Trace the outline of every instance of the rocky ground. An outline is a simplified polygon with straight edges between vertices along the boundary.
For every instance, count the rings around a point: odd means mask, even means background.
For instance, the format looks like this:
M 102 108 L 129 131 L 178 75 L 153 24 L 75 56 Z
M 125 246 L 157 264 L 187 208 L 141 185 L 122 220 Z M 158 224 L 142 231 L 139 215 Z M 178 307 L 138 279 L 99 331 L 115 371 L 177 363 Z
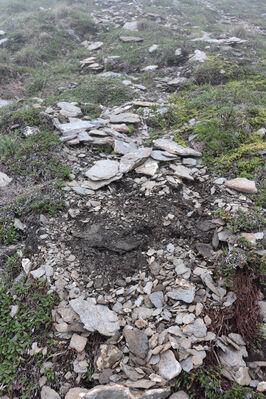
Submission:
M 263 332 L 265 317 L 265 193 L 263 183 L 263 169 L 265 150 L 265 111 L 263 99 L 263 75 L 261 70 L 264 33 L 260 9 L 256 2 L 248 15 L 239 11 L 235 3 L 198 1 L 187 4 L 181 1 L 137 1 L 129 2 L 112 0 L 59 5 L 47 4 L 35 12 L 43 17 L 41 43 L 49 41 L 48 16 L 56 15 L 73 48 L 69 47 L 58 65 L 53 59 L 42 60 L 32 49 L 17 48 L 21 20 L 4 18 L 0 25 L 0 56 L 8 61 L 2 69 L 8 76 L 1 80 L 0 201 L 1 314 L 0 319 L 0 398 L 76 399 L 80 398 L 115 399 L 263 398 L 266 389 Z M 82 19 L 74 26 L 72 10 L 81 6 L 80 16 L 90 14 L 90 25 Z M 22 10 L 17 14 L 27 20 L 32 10 Z M 8 63 L 18 64 L 23 52 L 24 59 L 18 69 L 12 69 Z M 68 61 L 76 65 L 67 70 Z M 36 64 L 30 64 L 36 54 Z

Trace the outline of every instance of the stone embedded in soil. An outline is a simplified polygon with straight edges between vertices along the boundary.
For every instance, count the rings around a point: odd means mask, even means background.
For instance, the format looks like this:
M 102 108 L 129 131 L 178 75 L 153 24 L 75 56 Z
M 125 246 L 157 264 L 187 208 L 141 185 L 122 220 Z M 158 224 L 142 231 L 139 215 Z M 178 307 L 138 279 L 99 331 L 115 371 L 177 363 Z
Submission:
M 12 180 L 12 178 L 8 177 L 5 173 L 1 172 L 0 173 L 0 188 L 2 187 L 6 187 Z
M 41 399 L 60 399 L 60 397 L 58 393 L 54 390 L 47 386 L 43 386 L 42 390 L 41 391 Z
M 148 338 L 146 334 L 142 331 L 138 329 L 130 327 L 131 326 L 126 326 L 123 332 L 130 352 L 141 359 L 145 359 L 147 357 L 149 346 Z
M 89 169 L 85 174 L 90 180 L 95 181 L 107 180 L 111 179 L 116 176 L 119 172 L 119 162 L 114 160 L 101 160 L 96 162 L 94 166 Z
M 225 186 L 231 189 L 233 189 L 240 192 L 251 194 L 257 193 L 258 190 L 257 190 L 255 181 L 252 181 L 245 178 L 234 178 L 236 179 L 229 180 L 225 182 Z
M 110 123 L 116 123 L 114 124 L 121 123 L 131 123 L 133 124 L 138 123 L 140 122 L 140 118 L 139 115 L 131 113 L 120 113 L 122 114 L 114 115 L 110 115 Z
M 86 301 L 81 297 L 70 301 L 70 305 L 75 312 L 79 315 L 81 320 L 84 325 L 85 329 L 91 332 L 97 331 L 101 334 L 107 336 L 113 336 L 120 328 L 119 321 L 117 316 L 115 312 L 111 311 L 107 306 L 101 305 L 96 305 L 93 299 L 89 298 Z
M 73 334 L 71 338 L 71 340 L 69 346 L 70 348 L 74 349 L 78 352 L 82 352 L 84 350 L 88 340 L 86 337 L 81 336 L 77 334 Z
M 169 351 L 163 352 L 160 356 L 160 360 L 158 364 L 159 373 L 164 379 L 169 380 L 173 379 L 174 378 L 180 374 L 182 369 L 180 364 L 176 359 L 173 352 L 171 350 L 167 350 Z
M 150 148 L 140 148 L 135 151 L 124 155 L 120 160 L 120 172 L 122 173 L 126 173 L 132 170 L 140 165 L 150 156 L 152 149 Z
M 177 285 L 178 283 L 179 287 L 173 289 L 167 293 L 167 296 L 172 299 L 176 300 L 180 300 L 187 303 L 192 303 L 194 299 L 195 295 L 195 286 L 187 281 L 183 279 L 179 279 L 178 281 L 177 279 Z
M 120 40 L 124 42 L 142 42 L 144 39 L 140 37 L 132 36 L 120 36 Z
M 75 105 L 71 104 L 73 103 L 63 102 L 58 102 L 57 105 L 60 109 L 60 114 L 66 117 L 74 117 L 78 116 L 82 114 L 81 109 Z
M 105 180 L 99 181 L 95 181 L 88 179 L 86 182 L 86 187 L 90 189 L 91 190 L 97 190 L 112 183 L 113 182 L 118 180 L 122 178 L 123 174 L 121 173 L 118 174 L 112 178 Z
M 158 139 L 153 142 L 153 143 L 155 147 L 163 150 L 176 155 L 183 157 L 201 157 L 201 153 L 193 149 L 188 147 L 184 147 L 171 140 L 165 139 Z
M 74 136 L 82 132 L 87 129 L 93 128 L 94 126 L 94 124 L 90 121 L 82 120 L 78 120 L 73 122 L 61 124 L 59 123 L 55 123 L 55 125 L 61 132 L 64 136 Z

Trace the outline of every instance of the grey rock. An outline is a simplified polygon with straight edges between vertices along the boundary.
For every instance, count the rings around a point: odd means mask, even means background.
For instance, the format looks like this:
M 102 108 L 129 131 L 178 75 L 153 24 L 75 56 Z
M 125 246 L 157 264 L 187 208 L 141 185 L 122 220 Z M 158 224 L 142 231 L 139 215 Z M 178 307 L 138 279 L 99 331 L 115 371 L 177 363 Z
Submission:
M 192 356 L 189 356 L 188 358 L 182 361 L 181 362 L 181 366 L 184 371 L 189 372 L 193 369 L 194 366 L 193 365 Z
M 198 338 L 201 338 L 206 336 L 207 332 L 207 328 L 204 322 L 201 318 L 197 318 L 194 322 L 194 323 L 187 325 L 183 328 L 183 333 L 189 336 L 193 335 Z
M 153 150 L 151 153 L 151 157 L 156 160 L 161 161 L 169 161 L 174 160 L 178 157 L 177 156 L 169 152 L 165 151 L 157 150 Z
M 193 149 L 188 147 L 184 147 L 171 140 L 165 139 L 158 139 L 153 142 L 153 143 L 155 147 L 166 151 L 173 154 L 178 155 L 182 157 L 201 157 L 201 153 Z
M 131 123 L 133 124 L 138 123 L 140 122 L 140 118 L 139 115 L 131 113 L 120 113 L 122 114 L 114 115 L 110 115 L 110 122 L 113 123 Z
M 135 328 L 129 327 L 131 326 L 126 326 L 124 329 L 123 333 L 125 337 L 129 350 L 132 353 L 136 356 L 142 359 L 144 359 L 147 357 L 149 346 L 148 338 L 146 334 L 142 331 Z
M 190 169 L 187 168 L 181 165 L 170 165 L 171 169 L 175 170 L 174 171 L 174 174 L 179 177 L 183 179 L 186 179 L 192 181 L 194 180 L 193 176 L 191 176 L 190 171 L 191 173 Z
M 119 175 L 119 163 L 118 161 L 110 160 L 101 160 L 96 162 L 94 166 L 88 170 L 85 174 L 90 180 L 95 181 L 108 180 L 114 178 L 118 173 Z
M 82 114 L 81 109 L 75 105 L 71 104 L 73 103 L 65 102 L 58 102 L 57 105 L 60 109 L 60 114 L 66 117 L 76 117 Z
M 249 373 L 249 368 L 247 367 L 240 367 L 236 374 L 236 375 L 235 379 L 238 384 L 242 386 L 248 386 L 250 384 L 251 380 Z
M 35 279 L 42 277 L 45 273 L 45 270 L 44 269 L 40 267 L 40 268 L 37 269 L 29 273 L 34 277 L 32 278 L 36 278 Z
M 14 223 L 14 227 L 19 230 L 24 231 L 25 231 L 26 227 L 26 225 L 22 223 L 19 219 L 15 218 Z
M 227 335 L 229 336 L 228 337 L 238 345 L 241 346 L 245 346 L 245 342 L 240 334 L 235 333 L 231 333 Z
M 5 173 L 1 172 L 0 173 L 0 188 L 2 187 L 6 187 L 12 180 L 12 178 L 9 178 Z
M 26 137 L 27 137 L 39 134 L 40 132 L 39 128 L 34 126 L 27 126 L 22 130 L 22 134 Z
M 60 399 L 60 397 L 58 393 L 49 387 L 47 386 L 43 386 L 41 392 L 41 399 Z
M 159 373 L 163 378 L 167 380 L 171 380 L 172 379 L 180 374 L 182 369 L 180 364 L 176 359 L 173 352 L 171 350 L 167 350 L 169 351 L 163 352 L 160 356 L 160 360 L 158 364 L 158 369 Z
M 180 300 L 187 303 L 192 303 L 194 299 L 195 295 L 195 286 L 187 281 L 183 279 L 176 280 L 178 285 L 179 283 L 179 287 L 173 289 L 167 293 L 167 296 L 172 299 L 176 300 Z
M 139 149 L 133 152 L 126 154 L 121 158 L 120 163 L 120 172 L 122 173 L 126 173 L 132 170 L 140 165 L 150 156 L 151 152 L 151 148 L 139 148 Z
M 67 123 L 62 124 L 58 123 L 55 123 L 57 128 L 59 129 L 64 136 L 76 136 L 80 133 L 87 129 L 93 128 L 95 126 L 94 125 L 91 121 L 81 120 L 76 120 L 78 121 Z
M 79 195 L 93 195 L 94 193 L 94 191 L 86 188 L 75 186 L 73 187 L 71 187 L 74 192 Z
M 212 249 L 211 245 L 203 243 L 198 243 L 197 242 L 196 247 L 198 251 L 203 257 L 210 258 L 212 255 Z
M 120 328 L 119 322 L 116 313 L 112 311 L 106 306 L 100 305 L 96 305 L 93 300 L 94 299 L 88 298 L 86 301 L 80 297 L 70 301 L 70 305 L 75 312 L 79 315 L 81 320 L 84 325 L 85 329 L 92 332 L 97 331 L 101 334 L 107 336 L 111 336 L 115 335 Z
M 213 183 L 217 185 L 221 185 L 224 184 L 225 180 L 226 182 L 226 179 L 222 177 L 220 178 L 219 178 L 215 180 L 214 181 Z
M 124 30 L 134 31 L 138 31 L 138 23 L 137 21 L 134 21 L 130 22 L 126 22 L 123 27 Z
M 157 161 L 151 159 L 147 159 L 144 163 L 135 169 L 136 172 L 140 174 L 148 175 L 149 176 L 153 176 L 157 173 L 158 169 L 159 166 Z
M 241 351 L 234 349 L 228 346 L 226 352 L 222 351 L 219 351 L 219 357 L 221 361 L 222 364 L 230 368 L 237 370 L 241 367 L 246 367 L 246 364 L 243 358 L 243 355 Z
M 137 148 L 136 144 L 132 141 L 124 141 L 117 139 L 115 139 L 114 142 L 114 150 L 116 153 L 124 155 L 128 153 L 133 152 L 137 150 Z
M 89 45 L 86 46 L 86 48 L 90 51 L 92 51 L 100 49 L 104 44 L 104 43 L 100 41 L 98 42 L 94 42 Z
M 182 164 L 185 165 L 192 166 L 196 166 L 197 164 L 197 160 L 193 158 L 183 158 L 182 160 Z
M 157 291 L 152 293 L 149 295 L 149 298 L 153 305 L 157 308 L 162 308 L 164 304 L 164 299 L 163 292 L 161 291 Z

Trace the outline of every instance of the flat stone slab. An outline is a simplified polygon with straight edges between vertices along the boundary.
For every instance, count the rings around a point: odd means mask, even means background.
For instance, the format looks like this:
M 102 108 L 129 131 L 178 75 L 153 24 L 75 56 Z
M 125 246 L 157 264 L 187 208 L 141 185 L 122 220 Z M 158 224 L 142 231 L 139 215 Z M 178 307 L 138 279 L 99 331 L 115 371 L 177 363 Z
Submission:
M 133 124 L 138 123 L 140 122 L 140 118 L 139 115 L 131 113 L 120 113 L 122 114 L 114 115 L 110 115 L 110 123 L 131 123 Z
M 72 122 L 63 124 L 59 124 L 56 126 L 61 132 L 64 136 L 74 136 L 82 132 L 87 129 L 93 128 L 94 126 L 95 125 L 90 122 L 92 121 L 79 120 Z
M 153 150 L 151 154 L 151 157 L 156 160 L 161 161 L 168 161 L 175 160 L 177 157 L 177 155 L 175 155 L 169 152 L 165 151 L 157 150 Z
M 150 148 L 139 148 L 139 149 L 133 152 L 126 154 L 121 158 L 120 163 L 120 172 L 122 173 L 126 173 L 132 170 L 140 165 L 150 156 L 152 149 Z
M 116 313 L 110 310 L 107 306 L 101 305 L 96 305 L 93 299 L 89 298 L 85 301 L 82 297 L 76 299 L 70 300 L 70 305 L 73 310 L 79 315 L 85 329 L 92 332 L 98 331 L 101 334 L 105 336 L 113 336 L 120 328 L 119 321 Z
M 85 47 L 90 51 L 92 51 L 100 49 L 104 44 L 103 42 L 99 41 L 97 42 L 95 42 L 88 45 Z
M 82 113 L 80 108 L 73 104 L 68 102 L 58 102 L 57 105 L 61 110 L 60 109 L 60 114 L 66 117 L 75 117 L 81 115 Z
M 193 176 L 191 176 L 190 171 L 190 169 L 185 167 L 181 165 L 173 165 L 169 166 L 174 170 L 175 175 L 181 178 L 186 179 L 191 181 L 195 181 L 194 180 Z
M 188 79 L 184 77 L 180 77 L 173 79 L 167 82 L 168 85 L 173 86 L 177 86 L 187 81 L 188 81 Z
M 115 139 L 114 142 L 114 151 L 119 154 L 124 155 L 128 153 L 133 152 L 137 150 L 137 148 L 136 144 L 132 141 L 124 141 L 117 139 Z
M 5 173 L 1 172 L 0 173 L 0 188 L 2 187 L 6 187 L 12 180 L 12 178 L 9 178 Z
M 119 172 L 119 163 L 118 161 L 110 160 L 101 160 L 96 162 L 94 166 L 88 170 L 85 174 L 90 180 L 96 181 L 107 180 L 111 179 L 116 176 Z
M 187 303 L 192 303 L 194 299 L 195 295 L 195 286 L 184 279 L 179 279 L 181 280 L 177 280 L 178 287 L 173 289 L 167 293 L 168 297 L 175 300 L 180 300 Z
M 112 178 L 105 180 L 98 181 L 94 181 L 89 179 L 83 184 L 84 186 L 85 187 L 91 190 L 97 190 L 112 183 L 113 182 L 118 180 L 122 178 L 123 174 L 121 173 L 118 174 Z
M 130 36 L 120 36 L 120 40 L 124 42 L 142 42 L 144 39 L 140 37 Z
M 251 194 L 256 193 L 258 192 L 255 181 L 249 180 L 245 178 L 234 178 L 236 179 L 229 180 L 225 182 L 225 186 L 231 189 L 233 189 L 240 192 Z
M 165 139 L 158 139 L 153 142 L 153 143 L 155 147 L 173 154 L 178 155 L 182 157 L 201 157 L 201 153 L 193 149 L 188 147 L 184 147 L 171 140 Z
M 159 166 L 158 162 L 152 159 L 147 159 L 144 163 L 135 169 L 136 172 L 140 174 L 143 174 L 149 176 L 153 176 L 157 173 Z

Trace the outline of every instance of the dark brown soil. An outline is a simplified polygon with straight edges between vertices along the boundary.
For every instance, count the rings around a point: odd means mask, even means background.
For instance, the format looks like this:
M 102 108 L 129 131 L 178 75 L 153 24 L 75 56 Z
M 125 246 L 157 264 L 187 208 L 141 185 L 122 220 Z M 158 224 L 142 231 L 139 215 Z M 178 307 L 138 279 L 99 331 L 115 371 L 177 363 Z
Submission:
M 102 210 L 100 214 L 90 213 L 86 211 L 81 212 L 75 223 L 67 245 L 71 247 L 72 251 L 79 260 L 86 274 L 103 275 L 109 283 L 114 280 L 126 276 L 130 276 L 141 269 L 145 269 L 147 264 L 144 254 L 149 248 L 160 249 L 166 249 L 167 244 L 172 243 L 176 247 L 182 245 L 192 247 L 198 242 L 210 244 L 212 238 L 213 230 L 205 232 L 199 228 L 201 222 L 208 219 L 198 210 L 194 210 L 193 202 L 184 200 L 182 193 L 171 188 L 169 195 L 160 196 L 155 192 L 153 196 L 145 197 L 131 178 L 126 178 L 113 186 L 114 192 L 110 200 L 108 193 L 102 204 Z M 173 214 L 175 217 L 170 225 L 164 226 L 168 214 Z M 203 196 L 206 190 L 202 184 L 200 188 Z M 193 216 L 188 218 L 187 213 L 194 211 Z M 209 200 L 203 198 L 202 202 Z

